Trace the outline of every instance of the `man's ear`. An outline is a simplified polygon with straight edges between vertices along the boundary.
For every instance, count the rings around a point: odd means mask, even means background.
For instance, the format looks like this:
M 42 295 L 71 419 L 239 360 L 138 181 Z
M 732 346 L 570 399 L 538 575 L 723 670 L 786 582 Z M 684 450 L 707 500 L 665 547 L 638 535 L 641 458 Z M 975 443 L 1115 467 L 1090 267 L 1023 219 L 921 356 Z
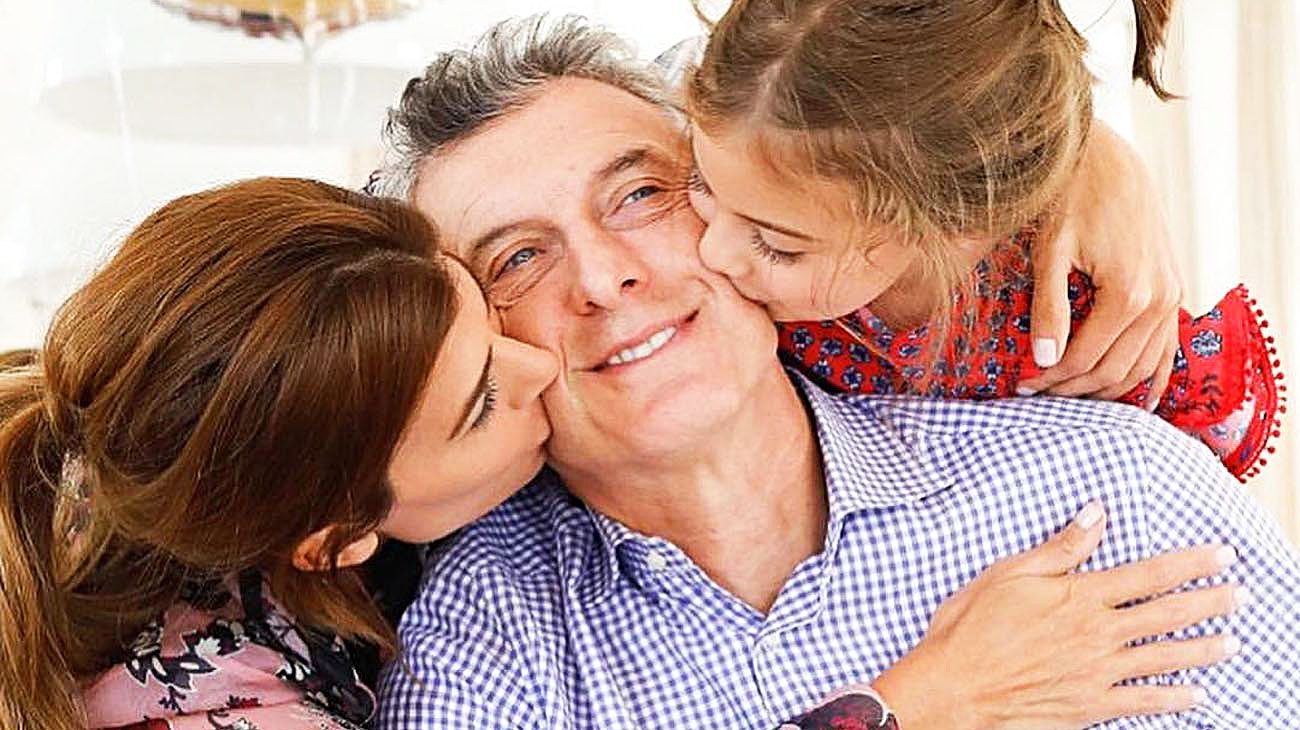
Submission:
M 310 535 L 298 544 L 293 556 L 293 565 L 299 570 L 307 572 L 331 570 L 330 558 L 325 552 L 325 545 L 335 527 L 326 527 Z M 342 549 L 337 558 L 337 568 L 354 567 L 363 563 L 375 554 L 380 544 L 380 538 L 377 532 L 372 531 Z

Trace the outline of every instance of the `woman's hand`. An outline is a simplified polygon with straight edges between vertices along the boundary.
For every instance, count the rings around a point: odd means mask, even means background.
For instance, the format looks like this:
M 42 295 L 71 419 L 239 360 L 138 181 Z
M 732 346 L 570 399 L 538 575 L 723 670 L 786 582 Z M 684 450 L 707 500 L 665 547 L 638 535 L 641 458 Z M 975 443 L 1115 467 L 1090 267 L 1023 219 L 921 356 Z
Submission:
M 1045 392 L 1065 396 L 1092 396 L 1108 400 L 1120 397 L 1149 377 L 1153 384 L 1147 403 L 1153 411 L 1167 385 L 1177 347 L 1178 310 L 1182 299 L 1183 283 L 1170 242 L 1161 201 L 1145 168 L 1132 149 L 1119 136 L 1099 122 L 1094 122 L 1076 173 L 1068 187 L 1059 213 L 1048 218 L 1046 234 L 1035 243 L 1032 251 L 1035 282 L 1031 327 L 1036 364 L 1047 369 L 1037 377 L 1020 382 L 1024 392 Z M 1072 268 L 1089 274 L 1097 288 L 1094 309 L 1071 340 L 1067 278 Z
M 1170 593 L 1189 581 L 1217 574 L 1236 560 L 1233 549 L 1222 546 L 1198 547 L 1095 573 L 1072 573 L 1099 545 L 1105 523 L 1101 506 L 1093 502 L 1064 531 L 1037 548 L 994 565 L 939 607 L 921 644 L 872 683 L 907 730 L 991 730 L 1073 730 L 1121 716 L 1159 714 L 1190 709 L 1205 700 L 1201 689 L 1190 686 L 1115 686 L 1119 681 L 1212 664 L 1234 654 L 1239 645 L 1234 636 L 1213 636 L 1184 640 L 1163 640 L 1133 647 L 1130 642 L 1175 631 L 1233 611 L 1250 599 L 1245 589 L 1230 584 Z

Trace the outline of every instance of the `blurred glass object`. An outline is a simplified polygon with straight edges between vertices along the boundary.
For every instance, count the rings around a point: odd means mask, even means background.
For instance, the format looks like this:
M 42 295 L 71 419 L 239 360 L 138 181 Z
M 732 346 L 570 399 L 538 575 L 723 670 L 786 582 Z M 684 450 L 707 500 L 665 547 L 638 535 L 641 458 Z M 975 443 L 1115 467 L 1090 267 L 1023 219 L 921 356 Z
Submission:
M 153 0 L 159 5 L 181 13 L 191 19 L 240 30 L 254 37 L 270 36 L 278 38 L 297 37 L 309 51 L 324 38 L 368 21 L 392 18 L 412 9 L 419 4 L 419 0 Z

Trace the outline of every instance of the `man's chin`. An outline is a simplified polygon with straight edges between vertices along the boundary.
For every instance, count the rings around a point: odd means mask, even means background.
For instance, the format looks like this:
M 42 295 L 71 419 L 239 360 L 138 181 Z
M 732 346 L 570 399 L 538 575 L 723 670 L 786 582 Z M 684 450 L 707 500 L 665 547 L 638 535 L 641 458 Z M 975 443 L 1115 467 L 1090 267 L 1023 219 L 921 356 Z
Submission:
M 724 423 L 738 408 L 732 390 L 719 383 L 708 383 L 699 378 L 686 377 L 682 382 L 666 386 L 660 391 L 637 397 L 624 397 L 608 401 L 580 428 L 568 427 L 560 421 L 555 422 L 554 434 L 547 447 L 552 464 L 573 464 L 581 469 L 586 464 L 607 464 L 620 461 L 641 462 L 649 458 L 660 458 L 682 450 L 694 448 L 720 423 Z

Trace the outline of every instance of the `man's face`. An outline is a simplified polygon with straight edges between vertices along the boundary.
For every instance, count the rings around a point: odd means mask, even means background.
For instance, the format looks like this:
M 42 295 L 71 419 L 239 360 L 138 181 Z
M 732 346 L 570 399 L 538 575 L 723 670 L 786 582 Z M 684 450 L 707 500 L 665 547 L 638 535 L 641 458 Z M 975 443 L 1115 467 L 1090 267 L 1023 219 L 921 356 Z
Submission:
M 703 226 L 685 197 L 690 152 L 680 128 L 659 109 L 622 90 L 594 81 L 570 79 L 551 82 L 531 105 L 510 114 L 422 167 L 414 196 L 416 205 L 438 225 L 444 242 L 468 263 L 492 302 L 503 309 L 504 333 L 552 351 L 560 361 L 560 375 L 543 397 L 554 430 L 548 449 L 554 465 L 578 471 L 677 453 L 700 441 L 754 396 L 754 388 L 776 368 L 774 331 L 763 311 L 738 295 L 726 279 L 703 267 L 696 250 Z

